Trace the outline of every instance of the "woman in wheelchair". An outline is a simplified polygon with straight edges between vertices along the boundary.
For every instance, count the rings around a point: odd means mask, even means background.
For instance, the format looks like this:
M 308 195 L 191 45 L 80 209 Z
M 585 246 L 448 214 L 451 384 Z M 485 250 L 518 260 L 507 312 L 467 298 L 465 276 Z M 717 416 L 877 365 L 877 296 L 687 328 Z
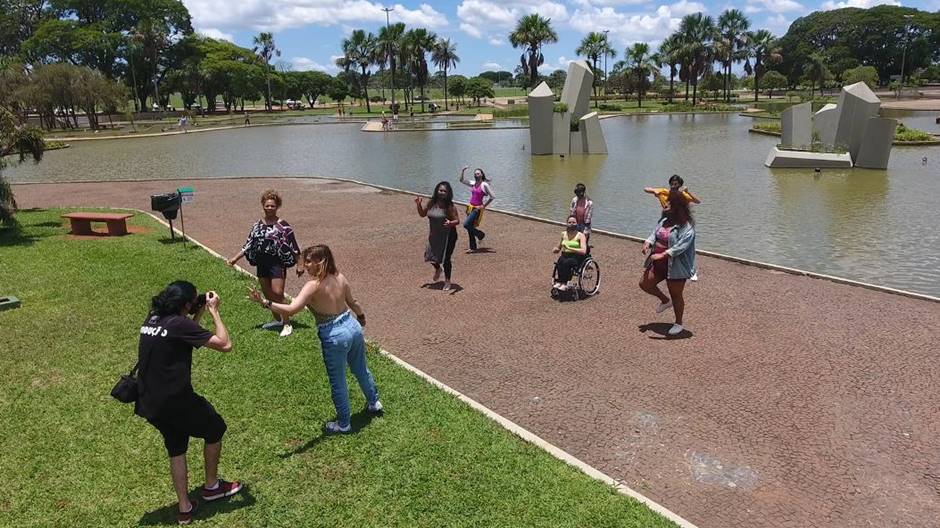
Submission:
M 573 216 L 569 216 L 567 220 L 567 226 L 558 245 L 553 249 L 553 253 L 561 253 L 556 263 L 557 276 L 554 288 L 561 291 L 565 290 L 574 273 L 583 263 L 588 253 L 588 245 L 584 233 L 579 231 L 577 219 Z

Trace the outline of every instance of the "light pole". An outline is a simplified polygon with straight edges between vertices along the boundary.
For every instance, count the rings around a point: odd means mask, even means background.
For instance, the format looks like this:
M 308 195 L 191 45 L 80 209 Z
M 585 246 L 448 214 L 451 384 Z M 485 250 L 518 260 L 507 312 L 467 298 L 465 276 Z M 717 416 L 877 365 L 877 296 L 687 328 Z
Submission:
M 913 17 L 912 13 L 904 15 L 905 21 L 905 39 L 904 46 L 902 49 L 902 57 L 901 68 L 897 98 L 898 100 L 903 88 L 904 76 L 906 53 L 906 49 L 909 43 L 910 21 Z
M 393 11 L 395 8 L 386 7 L 381 8 L 386 14 L 386 20 L 387 38 L 391 38 L 390 30 L 389 13 Z M 391 93 L 392 105 L 395 105 L 395 73 L 394 68 L 391 68 Z M 387 59 L 391 67 L 392 64 L 391 51 L 391 44 L 390 40 L 386 40 L 386 47 Z
M 605 84 L 604 88 L 605 102 L 606 105 L 609 96 L 608 93 L 608 88 L 607 61 L 609 44 L 608 40 L 608 35 L 610 30 L 603 30 L 605 43 L 604 52 L 604 78 Z

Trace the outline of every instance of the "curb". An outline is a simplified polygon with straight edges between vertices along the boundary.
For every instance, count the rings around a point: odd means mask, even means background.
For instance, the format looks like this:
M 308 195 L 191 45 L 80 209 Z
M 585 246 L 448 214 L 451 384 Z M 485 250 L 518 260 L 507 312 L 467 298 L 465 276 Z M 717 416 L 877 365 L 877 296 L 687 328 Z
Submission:
M 884 286 L 873 284 L 846 278 L 739 257 L 711 251 L 697 249 L 696 254 L 760 268 L 795 275 L 824 280 L 846 285 L 860 287 L 876 291 L 940 304 L 940 297 Z M 149 179 L 107 180 L 86 180 L 43 182 L 11 182 L 10 185 L 42 185 L 83 183 L 87 184 L 151 182 L 192 181 L 237 180 L 262 179 L 257 176 L 239 176 L 227 178 Z M 344 178 L 334 178 L 318 176 L 277 176 L 276 179 L 288 179 L 307 180 L 311 179 L 349 183 L 412 196 L 429 197 L 425 194 Z M 565 225 L 561 222 L 516 212 L 493 209 L 487 209 L 493 212 L 524 219 L 559 226 Z M 640 237 L 601 229 L 593 229 L 592 233 L 598 233 L 615 238 L 641 243 L 646 240 Z M 466 206 L 466 202 L 454 200 L 458 204 Z M 128 210 L 138 210 L 131 208 L 122 208 Z
M 399 366 L 442 391 L 451 395 L 504 428 L 524 441 L 532 444 L 590 477 L 614 488 L 618 493 L 631 497 L 658 514 L 682 528 L 697 528 L 695 525 L 660 504 L 645 496 L 558 447 L 464 394 L 440 381 L 381 347 L 379 352 Z M 169 229 L 169 223 L 150 212 L 132 208 L 105 208 L 100 209 L 107 209 L 131 211 L 148 216 Z M 190 236 L 179 233 L 179 235 L 206 251 L 212 256 L 224 260 L 222 255 Z M 256 279 L 255 275 L 239 266 L 234 268 L 244 274 Z

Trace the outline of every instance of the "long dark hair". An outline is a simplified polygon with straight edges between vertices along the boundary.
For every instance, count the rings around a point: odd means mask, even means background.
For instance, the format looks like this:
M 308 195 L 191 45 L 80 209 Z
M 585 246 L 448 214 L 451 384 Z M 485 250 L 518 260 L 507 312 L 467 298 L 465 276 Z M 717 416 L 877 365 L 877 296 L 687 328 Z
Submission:
M 482 168 L 479 168 L 479 167 L 474 170 L 474 174 L 477 171 L 479 171 L 481 175 L 481 182 L 486 182 L 487 180 L 486 174 L 485 173 Z
M 197 296 L 197 289 L 191 282 L 179 280 L 171 283 L 161 292 L 151 300 L 151 306 L 150 315 L 164 316 L 180 314 L 187 303 L 194 302 Z
M 692 216 L 688 201 L 681 192 L 675 189 L 671 189 L 668 197 L 669 208 L 667 212 L 667 217 L 671 220 L 674 225 L 680 225 L 689 224 L 694 225 L 694 220 Z
M 428 208 L 432 207 L 436 205 L 444 209 L 449 209 L 453 204 L 453 191 L 449 181 L 441 181 L 435 186 L 430 200 L 428 204 Z M 446 195 L 443 199 L 438 196 L 438 189 L 443 185 L 446 189 Z

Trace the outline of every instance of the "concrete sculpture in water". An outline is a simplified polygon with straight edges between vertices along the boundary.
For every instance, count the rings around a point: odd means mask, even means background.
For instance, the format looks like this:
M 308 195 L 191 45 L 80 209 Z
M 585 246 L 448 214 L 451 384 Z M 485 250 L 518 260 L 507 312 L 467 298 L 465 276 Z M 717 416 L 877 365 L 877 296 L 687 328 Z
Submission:
M 574 61 L 569 64 L 567 76 L 562 92 L 560 103 L 556 109 L 553 92 L 545 82 L 540 83 L 527 97 L 530 122 L 530 150 L 533 155 L 607 154 L 607 146 L 597 112 L 589 112 L 590 94 L 595 76 L 585 61 Z
M 764 164 L 769 167 L 800 168 L 847 168 L 856 167 L 886 170 L 890 155 L 894 133 L 898 123 L 893 119 L 879 117 L 880 100 L 865 83 L 860 82 L 843 88 L 837 105 L 827 104 L 812 116 L 810 103 L 795 105 L 785 110 L 781 117 L 781 145 L 773 147 Z M 818 138 L 813 141 L 813 132 Z

